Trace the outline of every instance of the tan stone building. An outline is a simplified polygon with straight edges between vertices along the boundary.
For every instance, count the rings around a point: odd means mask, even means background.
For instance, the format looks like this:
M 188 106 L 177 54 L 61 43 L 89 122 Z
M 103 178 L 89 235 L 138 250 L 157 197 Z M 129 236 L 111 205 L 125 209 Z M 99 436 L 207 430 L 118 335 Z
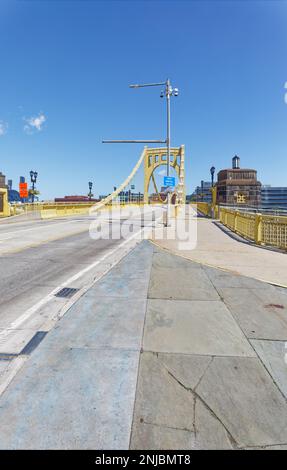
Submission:
M 257 179 L 257 170 L 245 168 L 240 168 L 240 159 L 238 156 L 234 156 L 232 160 L 232 168 L 219 171 L 217 176 L 218 180 L 216 184 L 217 190 L 217 203 L 222 204 L 241 206 L 259 206 L 261 202 L 261 184 Z
M 8 201 L 8 188 L 5 182 L 5 175 L 3 175 L 0 171 L 0 217 L 5 217 L 9 215 L 10 215 L 10 211 Z
M 1 171 L 0 174 L 0 188 L 4 188 L 7 189 L 7 186 L 5 182 L 6 177 L 5 176 Z

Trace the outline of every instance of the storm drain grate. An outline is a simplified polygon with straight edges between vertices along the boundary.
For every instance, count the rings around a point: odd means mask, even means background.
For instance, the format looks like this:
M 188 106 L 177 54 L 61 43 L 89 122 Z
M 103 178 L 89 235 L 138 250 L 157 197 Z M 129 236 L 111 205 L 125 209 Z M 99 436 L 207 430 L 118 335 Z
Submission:
M 69 298 L 73 296 L 79 289 L 75 288 L 71 288 L 65 287 L 67 288 L 63 288 L 55 294 L 56 297 L 60 297 Z

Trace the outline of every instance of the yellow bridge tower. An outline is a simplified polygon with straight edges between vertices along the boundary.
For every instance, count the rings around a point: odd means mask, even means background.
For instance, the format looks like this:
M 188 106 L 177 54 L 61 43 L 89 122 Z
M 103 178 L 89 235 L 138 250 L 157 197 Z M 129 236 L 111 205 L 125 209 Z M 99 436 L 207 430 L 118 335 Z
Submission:
M 163 165 L 167 165 L 167 153 L 166 148 L 151 148 L 145 147 L 144 166 L 144 203 L 148 204 L 149 192 L 148 194 L 150 182 L 152 178 L 154 181 L 154 172 L 156 168 Z M 185 204 L 185 179 L 184 156 L 184 144 L 179 147 L 174 147 L 170 149 L 170 166 L 176 171 L 178 178 L 178 184 L 175 190 L 176 198 L 176 202 L 179 204 Z

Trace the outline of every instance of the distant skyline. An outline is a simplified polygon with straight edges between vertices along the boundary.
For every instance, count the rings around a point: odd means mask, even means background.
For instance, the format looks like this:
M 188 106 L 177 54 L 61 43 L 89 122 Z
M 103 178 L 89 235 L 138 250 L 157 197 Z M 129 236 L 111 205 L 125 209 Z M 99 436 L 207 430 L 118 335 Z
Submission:
M 150 139 L 165 138 L 165 102 L 159 97 L 161 88 L 133 90 L 128 87 L 129 83 L 162 81 L 169 77 L 175 87 L 179 87 L 179 96 L 172 99 L 172 146 L 186 145 L 186 179 L 187 193 L 191 193 L 201 180 L 210 180 L 209 168 L 213 165 L 219 170 L 231 166 L 231 159 L 236 154 L 240 156 L 242 167 L 256 168 L 261 183 L 287 187 L 287 1 L 176 1 L 24 0 L 0 0 L 0 38 L 1 44 L 0 169 L 17 189 L 20 174 L 29 181 L 29 170 L 39 171 L 37 186 L 43 199 L 88 193 L 88 181 L 93 181 L 94 195 L 106 194 L 125 179 L 140 156 L 143 145 L 102 145 L 102 139 Z M 143 190 L 143 170 L 135 179 L 136 191 Z

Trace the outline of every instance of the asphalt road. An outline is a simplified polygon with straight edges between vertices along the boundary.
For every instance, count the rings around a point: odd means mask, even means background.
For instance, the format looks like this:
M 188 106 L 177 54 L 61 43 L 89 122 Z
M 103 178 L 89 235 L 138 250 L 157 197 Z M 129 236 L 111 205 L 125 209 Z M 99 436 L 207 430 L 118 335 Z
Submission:
M 119 233 L 119 228 L 125 226 L 125 234 L 130 237 L 128 227 L 131 221 L 134 225 L 134 231 L 140 231 L 144 225 L 149 225 L 152 219 L 151 212 L 143 223 L 137 208 L 132 214 L 115 212 L 113 219 L 113 226 L 104 213 L 102 217 L 98 239 L 91 238 L 89 230 L 96 218 L 89 216 L 82 216 L 43 221 L 15 219 L 14 223 L 1 221 L 0 228 L 0 330 L 12 328 L 15 321 L 25 312 L 39 302 L 53 290 L 74 276 L 78 276 L 77 285 L 79 289 L 90 280 L 87 276 L 81 273 L 99 261 L 98 270 L 101 264 L 101 258 L 111 252 L 117 252 L 117 247 L 122 244 L 125 237 Z M 159 217 L 162 210 L 155 207 L 152 211 L 155 217 Z M 117 239 L 109 237 L 112 226 Z M 90 275 L 94 275 L 92 269 Z

